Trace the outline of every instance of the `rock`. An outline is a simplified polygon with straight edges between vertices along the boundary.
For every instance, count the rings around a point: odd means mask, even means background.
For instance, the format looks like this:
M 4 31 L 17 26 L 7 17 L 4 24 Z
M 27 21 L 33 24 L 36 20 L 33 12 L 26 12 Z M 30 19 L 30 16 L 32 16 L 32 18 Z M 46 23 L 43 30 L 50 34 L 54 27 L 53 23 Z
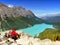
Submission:
M 11 45 L 18 45 L 16 43 L 12 43 Z
M 13 39 L 9 38 L 6 40 L 2 40 L 2 42 L 0 42 L 0 45 L 60 45 L 60 41 L 52 41 L 49 39 L 40 40 L 39 38 L 34 38 L 28 35 L 23 32 L 20 32 L 21 36 L 20 37 L 22 38 L 18 38 L 16 41 L 16 43 Z M 2 34 L 2 36 L 3 36 L 3 35 Z
M 10 38 L 7 39 L 11 42 L 14 42 L 14 40 Z

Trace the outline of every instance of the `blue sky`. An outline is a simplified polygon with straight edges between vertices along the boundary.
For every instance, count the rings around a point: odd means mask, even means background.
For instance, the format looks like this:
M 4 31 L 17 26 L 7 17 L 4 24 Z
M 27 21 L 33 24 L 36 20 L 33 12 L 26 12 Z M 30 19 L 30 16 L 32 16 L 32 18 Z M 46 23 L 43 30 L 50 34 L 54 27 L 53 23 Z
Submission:
M 39 17 L 40 16 L 44 16 L 46 14 L 56 14 L 60 13 L 60 1 L 58 0 L 0 0 L 0 2 L 6 4 L 6 5 L 10 5 L 21 6 L 32 11 L 35 15 Z

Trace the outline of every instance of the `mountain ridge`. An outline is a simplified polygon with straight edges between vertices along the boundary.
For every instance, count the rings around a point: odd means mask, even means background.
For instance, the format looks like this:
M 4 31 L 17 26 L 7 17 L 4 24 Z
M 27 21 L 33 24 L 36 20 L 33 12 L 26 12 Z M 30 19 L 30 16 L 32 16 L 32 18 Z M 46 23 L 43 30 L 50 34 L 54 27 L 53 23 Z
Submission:
M 21 7 L 17 7 L 15 6 L 11 8 L 2 4 L 0 4 L 0 15 L 5 15 L 6 14 L 9 18 L 12 14 L 14 18 L 15 17 L 20 16 L 25 16 L 26 17 L 27 16 L 32 16 L 33 18 L 34 14 L 33 15 L 32 11 L 24 9 L 26 8 Z M 29 15 L 29 14 L 30 14 L 31 15 Z
M 60 14 L 54 14 L 50 15 L 51 14 L 47 15 L 41 18 L 42 19 L 46 21 L 47 22 L 52 22 L 55 23 L 53 22 L 58 23 L 60 22 L 59 18 L 60 20 Z

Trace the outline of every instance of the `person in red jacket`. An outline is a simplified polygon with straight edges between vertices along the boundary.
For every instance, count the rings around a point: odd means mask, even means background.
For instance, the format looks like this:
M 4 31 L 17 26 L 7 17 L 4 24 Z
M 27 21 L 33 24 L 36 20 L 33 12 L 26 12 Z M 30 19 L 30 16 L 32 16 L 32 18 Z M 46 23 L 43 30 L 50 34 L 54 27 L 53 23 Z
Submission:
M 11 38 L 15 40 L 18 39 L 18 33 L 14 30 L 16 29 L 12 29 L 11 36 Z

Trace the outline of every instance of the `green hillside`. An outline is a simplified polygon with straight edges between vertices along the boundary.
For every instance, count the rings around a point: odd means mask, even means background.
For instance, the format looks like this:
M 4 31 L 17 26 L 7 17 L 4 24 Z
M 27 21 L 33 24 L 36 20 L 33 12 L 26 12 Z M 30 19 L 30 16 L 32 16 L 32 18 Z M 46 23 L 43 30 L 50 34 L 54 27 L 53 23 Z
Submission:
M 38 37 L 41 39 L 51 39 L 53 41 L 60 40 L 60 31 L 58 30 L 47 28 L 49 29 L 47 29 L 44 31 L 40 33 Z
M 2 22 L 1 27 L 4 31 L 5 30 L 14 29 L 12 28 L 16 29 L 20 29 L 32 26 L 35 24 L 38 24 L 42 22 L 39 20 L 34 19 L 36 18 L 30 18 L 19 16 L 21 17 L 17 17 L 13 18 L 15 17 L 6 18 L 6 21 L 2 21 L 1 24 Z

